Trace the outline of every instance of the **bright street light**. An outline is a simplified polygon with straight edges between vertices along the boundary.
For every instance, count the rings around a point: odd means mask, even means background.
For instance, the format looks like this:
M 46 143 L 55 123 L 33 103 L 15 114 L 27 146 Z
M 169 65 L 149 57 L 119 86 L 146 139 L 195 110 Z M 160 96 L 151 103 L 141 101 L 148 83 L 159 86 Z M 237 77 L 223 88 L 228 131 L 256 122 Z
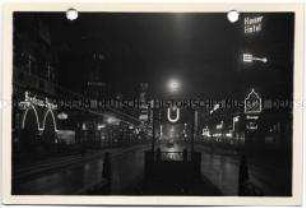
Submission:
M 175 79 L 171 79 L 168 84 L 168 86 L 171 92 L 177 92 L 178 91 L 180 87 L 180 83 L 176 80 Z

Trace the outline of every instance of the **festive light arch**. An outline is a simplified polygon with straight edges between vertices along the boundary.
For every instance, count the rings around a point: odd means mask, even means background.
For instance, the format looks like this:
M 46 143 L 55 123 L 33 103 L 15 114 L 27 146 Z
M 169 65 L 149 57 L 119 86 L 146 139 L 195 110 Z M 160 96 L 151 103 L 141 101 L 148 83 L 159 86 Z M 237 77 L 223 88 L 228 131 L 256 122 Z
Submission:
M 54 113 L 51 108 L 48 108 L 48 109 L 44 115 L 42 124 L 42 128 L 40 122 L 40 121 L 37 110 L 33 104 L 29 102 L 28 106 L 25 111 L 24 114 L 22 121 L 22 129 L 26 128 L 25 127 L 25 123 L 28 115 L 29 110 L 33 110 L 33 111 L 35 115 L 37 126 L 38 131 L 44 131 L 46 126 L 46 121 L 49 114 L 51 115 L 53 124 L 54 126 L 54 131 L 56 132 L 58 131 L 57 126 L 56 119 Z
M 37 126 L 38 131 L 41 131 L 39 119 L 37 111 L 34 105 L 30 103 L 28 106 L 30 107 L 26 108 L 26 110 L 25 110 L 22 122 L 22 129 L 26 128 L 25 127 L 25 123 L 29 110 L 31 110 L 31 108 L 34 112 L 36 120 Z
M 54 131 L 56 132 L 58 131 L 56 121 L 55 116 L 52 110 L 51 109 L 50 107 L 46 112 L 43 119 L 43 128 L 41 129 L 45 130 L 46 123 L 47 117 L 49 114 L 52 116 L 53 125 L 54 127 Z
M 169 107 L 167 110 L 167 117 L 169 121 L 173 123 L 177 122 L 180 118 L 180 109 L 178 108 L 176 108 L 176 117 L 174 118 L 171 117 L 171 110 Z

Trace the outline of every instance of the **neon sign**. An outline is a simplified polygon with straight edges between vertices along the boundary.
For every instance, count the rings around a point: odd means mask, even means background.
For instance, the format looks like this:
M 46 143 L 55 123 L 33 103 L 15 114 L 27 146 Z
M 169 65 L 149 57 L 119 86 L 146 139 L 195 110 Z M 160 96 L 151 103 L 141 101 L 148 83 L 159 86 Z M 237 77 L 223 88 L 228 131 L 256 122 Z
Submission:
M 267 63 L 268 61 L 269 60 L 265 57 L 263 57 L 261 58 L 248 53 L 244 53 L 243 56 L 243 62 L 246 63 L 253 63 L 254 61 L 258 61 L 263 63 Z
M 176 117 L 174 118 L 171 117 L 171 110 L 169 107 L 167 110 L 167 117 L 169 121 L 173 123 L 177 122 L 180 118 L 180 109 L 178 108 L 174 109 L 176 110 Z
M 32 97 L 28 94 L 30 94 L 27 90 L 25 93 L 25 102 L 29 102 L 40 107 L 45 107 L 53 109 L 57 109 L 57 105 L 50 102 L 49 102 L 48 98 L 45 98 L 45 100 L 40 99 L 35 96 Z
M 244 101 L 244 113 L 247 114 L 257 114 L 262 112 L 262 100 L 260 96 L 256 93 L 254 89 L 252 89 L 250 93 L 247 96 Z
M 253 17 L 245 17 L 244 20 L 244 33 L 247 34 L 251 34 L 260 32 L 262 29 L 262 24 L 263 16 L 257 16 Z

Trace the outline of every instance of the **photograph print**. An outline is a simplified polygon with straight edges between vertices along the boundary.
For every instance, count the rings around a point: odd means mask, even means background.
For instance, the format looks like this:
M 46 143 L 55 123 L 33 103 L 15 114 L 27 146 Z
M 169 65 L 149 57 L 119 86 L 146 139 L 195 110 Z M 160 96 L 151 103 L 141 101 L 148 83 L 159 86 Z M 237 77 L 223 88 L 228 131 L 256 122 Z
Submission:
M 289 12 L 196 12 L 79 12 L 71 8 L 68 12 L 17 11 L 13 12 L 13 58 L 11 152 L 11 195 L 18 196 L 22 195 L 137 196 L 209 196 L 292 197 L 293 132 L 294 38 L 295 12 Z

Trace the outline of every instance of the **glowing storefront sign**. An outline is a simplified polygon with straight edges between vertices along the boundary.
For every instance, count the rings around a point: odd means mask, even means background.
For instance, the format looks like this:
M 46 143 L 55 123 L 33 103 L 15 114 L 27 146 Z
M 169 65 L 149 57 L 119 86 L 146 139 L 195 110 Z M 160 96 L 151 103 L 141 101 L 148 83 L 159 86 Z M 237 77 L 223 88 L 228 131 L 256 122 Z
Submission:
M 257 16 L 249 17 L 249 16 L 244 18 L 244 33 L 247 34 L 251 34 L 260 32 L 262 29 L 263 16 Z

